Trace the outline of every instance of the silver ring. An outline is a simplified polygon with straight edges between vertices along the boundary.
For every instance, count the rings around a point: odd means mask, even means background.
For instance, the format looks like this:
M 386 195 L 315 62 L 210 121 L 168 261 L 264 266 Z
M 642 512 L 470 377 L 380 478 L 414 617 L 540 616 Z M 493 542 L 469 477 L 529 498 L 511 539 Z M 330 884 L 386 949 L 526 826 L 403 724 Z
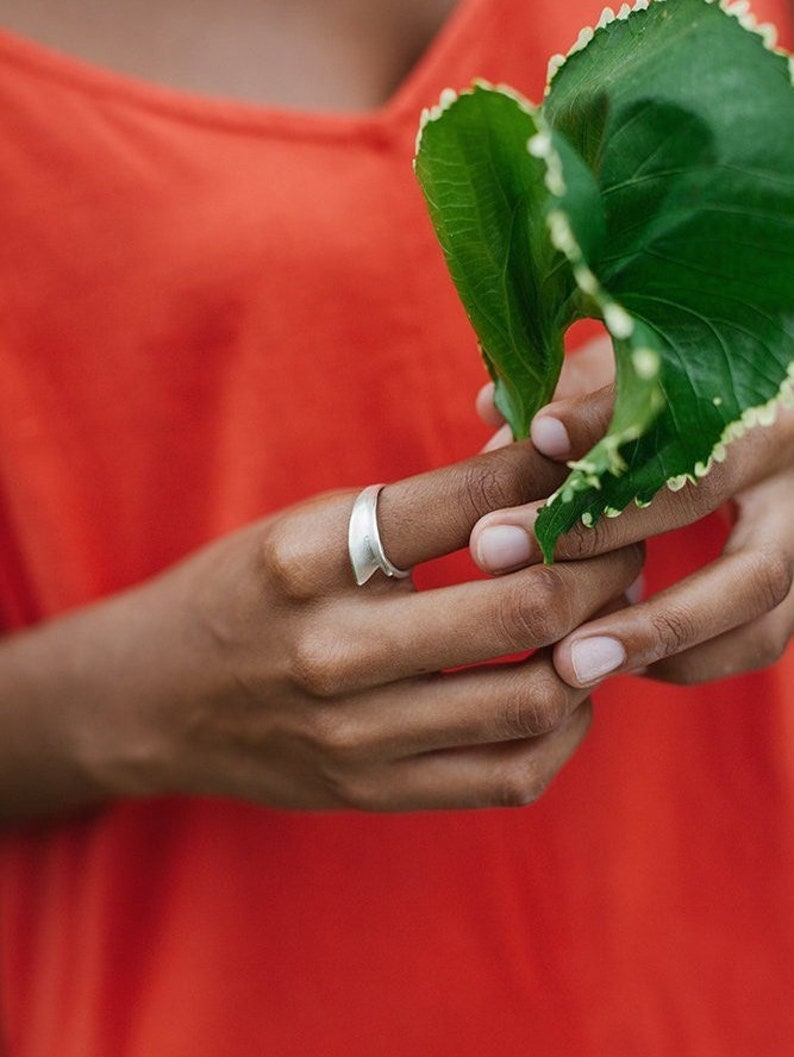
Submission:
M 378 498 L 384 484 L 375 484 L 367 487 L 357 496 L 350 515 L 348 538 L 348 545 L 350 560 L 357 585 L 361 586 L 368 581 L 375 571 L 380 570 L 388 577 L 401 579 L 409 577 L 412 571 L 400 569 L 390 561 L 385 553 L 379 532 L 377 517 Z

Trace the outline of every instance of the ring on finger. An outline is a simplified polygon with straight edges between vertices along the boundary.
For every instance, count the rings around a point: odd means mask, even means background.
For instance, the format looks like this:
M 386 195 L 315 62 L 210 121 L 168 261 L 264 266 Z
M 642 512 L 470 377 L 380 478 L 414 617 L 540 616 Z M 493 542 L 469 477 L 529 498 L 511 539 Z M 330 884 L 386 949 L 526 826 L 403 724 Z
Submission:
M 378 498 L 384 484 L 377 484 L 366 487 L 356 498 L 350 516 L 348 534 L 348 547 L 351 564 L 357 585 L 363 586 L 378 569 L 387 577 L 401 579 L 410 577 L 411 570 L 400 569 L 391 562 L 385 552 L 380 536 L 377 515 Z

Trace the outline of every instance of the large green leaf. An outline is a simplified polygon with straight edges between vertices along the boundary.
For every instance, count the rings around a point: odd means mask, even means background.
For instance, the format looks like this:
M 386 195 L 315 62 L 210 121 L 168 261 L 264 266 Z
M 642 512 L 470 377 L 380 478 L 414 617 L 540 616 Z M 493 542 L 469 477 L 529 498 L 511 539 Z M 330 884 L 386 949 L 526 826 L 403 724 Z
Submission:
M 773 49 L 768 26 L 756 32 L 743 3 L 729 9 L 707 0 L 639 0 L 634 10 L 606 11 L 595 31 L 585 30 L 567 59 L 552 59 L 553 76 L 542 106 L 533 107 L 511 90 L 480 84 L 458 95 L 446 92 L 439 107 L 424 114 L 415 167 L 453 277 L 497 386 L 497 402 L 517 437 L 526 437 L 533 414 L 552 394 L 561 367 L 563 334 L 573 320 L 587 316 L 603 319 L 614 340 L 618 394 L 613 419 L 606 437 L 578 464 L 538 517 L 536 532 L 548 561 L 559 537 L 576 523 L 619 513 L 631 502 L 648 503 L 659 489 L 695 482 L 725 455 L 726 444 L 757 422 L 772 422 L 779 401 L 791 398 L 794 365 L 794 93 L 789 56 Z

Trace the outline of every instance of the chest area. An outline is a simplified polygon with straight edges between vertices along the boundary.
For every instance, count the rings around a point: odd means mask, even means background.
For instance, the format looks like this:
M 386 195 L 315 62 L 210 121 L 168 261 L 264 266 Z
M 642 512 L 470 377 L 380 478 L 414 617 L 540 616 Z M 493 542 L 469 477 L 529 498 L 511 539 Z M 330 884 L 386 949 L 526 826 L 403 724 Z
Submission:
M 478 0 L 242 0 L 196 4 L 193 0 L 127 0 L 110 8 L 101 0 L 76 0 L 71 4 L 41 0 L 26 5 L 0 0 L 0 26 L 92 64 L 177 89 L 246 101 L 319 110 L 363 111 L 378 108 L 388 99 L 452 17 L 456 8 Z

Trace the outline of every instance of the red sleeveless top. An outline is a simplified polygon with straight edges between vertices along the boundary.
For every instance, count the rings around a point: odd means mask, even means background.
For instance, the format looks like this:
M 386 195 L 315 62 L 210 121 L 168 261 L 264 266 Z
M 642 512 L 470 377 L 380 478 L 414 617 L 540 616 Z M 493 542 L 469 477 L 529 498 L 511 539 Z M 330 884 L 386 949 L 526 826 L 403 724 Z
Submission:
M 770 671 L 692 690 L 616 679 L 597 695 L 596 722 L 586 745 L 541 801 L 530 809 L 382 817 L 282 813 L 235 802 L 179 799 L 116 805 L 3 838 L 0 848 L 2 1018 L 8 1057 L 441 1057 L 786 1055 L 794 1053 L 794 760 L 793 657 Z M 464 0 L 389 104 L 366 115 L 325 115 L 195 98 L 90 67 L 3 33 L 0 39 L 0 618 L 8 631 L 140 581 L 217 535 L 323 489 L 391 479 L 472 454 L 485 439 L 472 400 L 484 377 L 470 330 L 447 276 L 410 168 L 418 114 L 446 86 L 464 87 L 474 76 L 509 82 L 538 100 L 549 54 L 565 50 L 600 8 L 590 1 Z M 651 588 L 714 553 L 714 522 L 653 546 Z M 757 7 L 783 27 L 784 0 L 768 0 Z

